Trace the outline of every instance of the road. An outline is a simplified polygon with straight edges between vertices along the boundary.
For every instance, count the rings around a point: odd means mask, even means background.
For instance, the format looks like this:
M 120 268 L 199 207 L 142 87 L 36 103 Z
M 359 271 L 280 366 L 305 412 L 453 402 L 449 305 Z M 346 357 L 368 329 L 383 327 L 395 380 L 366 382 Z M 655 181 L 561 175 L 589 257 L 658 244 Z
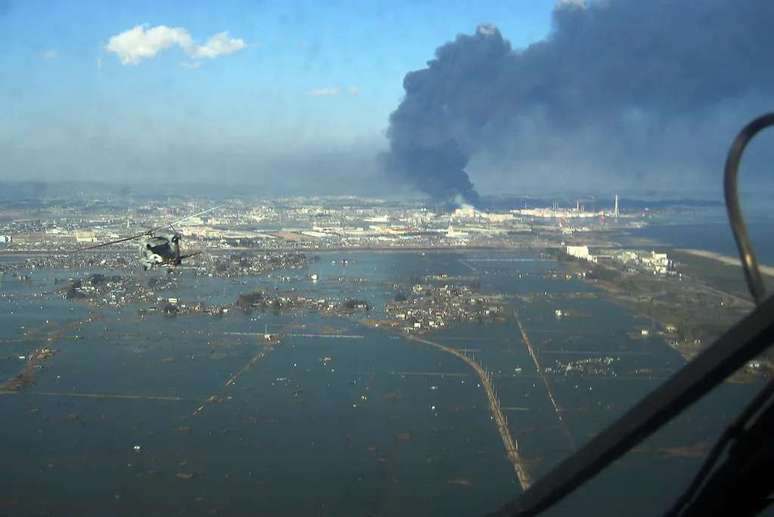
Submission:
M 563 416 L 563 411 L 560 406 L 554 393 L 551 384 L 546 376 L 530 340 L 516 310 L 513 313 L 514 318 L 518 325 L 522 338 L 533 361 L 537 372 L 544 384 L 548 397 L 551 402 L 562 429 L 573 451 L 577 448 L 575 441 L 567 426 Z
M 480 378 L 481 384 L 484 388 L 489 402 L 490 410 L 495 421 L 509 460 L 513 466 L 517 479 L 522 489 L 526 490 L 533 483 L 524 461 L 519 452 L 517 441 L 513 438 L 509 430 L 506 417 L 503 413 L 498 399 L 491 382 L 491 375 L 482 368 L 480 364 L 471 357 L 458 350 L 427 339 L 409 335 L 406 339 L 429 345 L 459 358 L 471 367 Z

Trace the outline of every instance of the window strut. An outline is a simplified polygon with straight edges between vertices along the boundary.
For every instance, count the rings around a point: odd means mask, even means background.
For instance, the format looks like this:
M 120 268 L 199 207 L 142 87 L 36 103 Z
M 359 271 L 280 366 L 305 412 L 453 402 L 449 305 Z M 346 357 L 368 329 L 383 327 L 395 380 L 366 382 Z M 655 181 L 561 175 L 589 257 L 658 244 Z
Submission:
M 765 298 L 765 286 L 763 282 L 756 256 L 749 237 L 739 201 L 737 179 L 742 156 L 749 142 L 761 131 L 770 126 L 774 126 L 774 113 L 769 113 L 754 120 L 744 127 L 733 142 L 727 157 L 724 174 L 724 192 L 729 222 L 736 241 L 747 284 L 754 301 L 758 306 Z

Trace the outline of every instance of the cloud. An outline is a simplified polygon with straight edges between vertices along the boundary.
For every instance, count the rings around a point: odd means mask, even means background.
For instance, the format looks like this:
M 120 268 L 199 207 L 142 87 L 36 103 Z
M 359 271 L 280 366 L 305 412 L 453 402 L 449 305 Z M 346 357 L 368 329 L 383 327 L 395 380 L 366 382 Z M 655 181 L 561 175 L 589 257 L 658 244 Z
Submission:
M 350 86 L 345 89 L 338 86 L 333 87 L 327 87 L 314 89 L 307 92 L 307 95 L 314 97 L 322 97 L 337 96 L 343 94 L 347 94 L 351 96 L 358 96 L 360 92 L 359 88 L 355 86 Z
M 308 93 L 309 96 L 317 97 L 336 96 L 341 93 L 341 89 L 338 87 L 326 87 L 310 90 Z
M 190 34 L 184 28 L 172 28 L 162 25 L 147 29 L 141 24 L 131 29 L 111 37 L 106 46 L 106 50 L 116 54 L 123 65 L 138 64 L 141 60 L 154 58 L 158 53 L 171 47 L 177 45 L 184 49 L 191 48 L 193 44 Z
M 210 59 L 231 54 L 246 47 L 245 41 L 238 38 L 231 38 L 227 32 L 218 33 L 210 37 L 204 45 L 195 44 L 189 32 L 184 28 L 161 25 L 149 28 L 144 25 L 138 25 L 126 31 L 111 37 L 105 47 L 107 51 L 116 54 L 123 65 L 135 65 L 145 60 L 154 58 L 161 52 L 175 46 L 179 47 L 192 59 Z
M 492 24 L 482 24 L 477 27 L 476 32 L 481 35 L 486 36 L 491 36 L 497 34 L 498 30 L 496 26 Z
M 204 45 L 194 47 L 190 53 L 193 58 L 215 58 L 221 56 L 228 55 L 238 51 L 246 47 L 245 42 L 239 38 L 231 38 L 227 32 L 221 32 L 210 37 Z
M 44 60 L 53 60 L 57 58 L 59 53 L 55 50 L 53 49 L 49 49 L 41 53 L 41 58 Z

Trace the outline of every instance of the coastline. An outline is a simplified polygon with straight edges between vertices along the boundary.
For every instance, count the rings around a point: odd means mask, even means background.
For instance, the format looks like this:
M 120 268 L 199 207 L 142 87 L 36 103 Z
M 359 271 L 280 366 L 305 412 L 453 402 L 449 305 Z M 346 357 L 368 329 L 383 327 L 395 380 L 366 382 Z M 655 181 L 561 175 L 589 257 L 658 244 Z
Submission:
M 733 257 L 710 251 L 698 249 L 683 248 L 679 248 L 675 250 L 703 258 L 712 259 L 725 265 L 741 267 L 741 260 L 737 257 Z M 759 268 L 762 274 L 774 277 L 774 267 L 766 265 L 759 264 Z

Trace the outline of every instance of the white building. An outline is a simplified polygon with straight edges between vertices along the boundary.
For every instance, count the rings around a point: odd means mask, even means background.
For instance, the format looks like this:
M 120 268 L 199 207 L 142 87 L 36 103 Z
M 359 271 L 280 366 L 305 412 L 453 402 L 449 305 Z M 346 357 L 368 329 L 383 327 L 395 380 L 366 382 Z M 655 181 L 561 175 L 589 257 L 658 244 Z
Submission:
M 75 232 L 76 243 L 92 243 L 96 242 L 96 236 L 95 232 L 86 230 L 80 231 L 80 230 Z
M 592 255 L 589 250 L 588 246 L 585 245 L 581 246 L 569 246 L 569 244 L 566 248 L 566 253 L 571 256 L 579 259 L 588 261 L 593 263 L 597 263 L 597 257 Z
M 512 210 L 511 212 L 517 215 L 524 217 L 547 219 L 585 219 L 599 217 L 605 214 L 602 212 L 595 212 L 577 211 L 576 209 L 560 208 L 538 208 L 526 209 L 522 209 Z
M 638 254 L 634 251 L 630 250 L 624 250 L 614 255 L 614 259 L 624 264 L 637 263 L 639 262 L 639 258 Z
M 666 253 L 659 253 L 652 251 L 648 256 L 648 254 L 641 256 L 641 264 L 654 273 L 659 274 L 667 274 L 671 267 L 671 263 Z
M 632 250 L 625 250 L 617 253 L 612 257 L 626 266 L 634 265 L 656 274 L 668 274 L 672 269 L 672 263 L 669 259 L 667 253 L 658 253 L 654 251 L 649 252 L 640 252 Z

